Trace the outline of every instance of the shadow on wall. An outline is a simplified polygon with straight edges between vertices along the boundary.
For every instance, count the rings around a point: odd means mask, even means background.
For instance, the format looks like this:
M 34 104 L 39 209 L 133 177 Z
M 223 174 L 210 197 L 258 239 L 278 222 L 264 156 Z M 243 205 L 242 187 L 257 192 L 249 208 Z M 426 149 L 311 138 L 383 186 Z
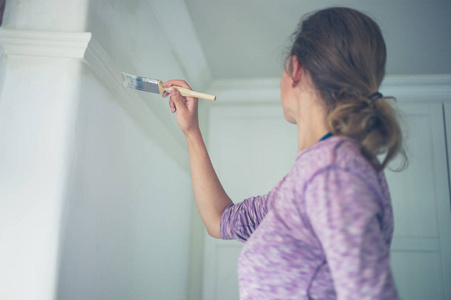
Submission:
M 7 0 L 0 0 L 0 26 L 2 25 L 3 17 L 5 6 L 5 1 Z

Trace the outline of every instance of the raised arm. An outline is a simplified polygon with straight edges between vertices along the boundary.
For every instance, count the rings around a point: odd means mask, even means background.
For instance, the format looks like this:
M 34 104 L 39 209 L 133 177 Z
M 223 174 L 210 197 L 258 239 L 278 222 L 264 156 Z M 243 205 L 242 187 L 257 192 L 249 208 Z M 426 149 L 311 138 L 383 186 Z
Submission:
M 222 186 L 213 167 L 210 159 L 199 127 L 198 118 L 198 99 L 190 97 L 182 97 L 176 89 L 171 90 L 170 106 L 172 111 L 177 113 L 177 121 L 180 128 L 184 134 L 187 142 L 191 171 L 192 185 L 196 204 L 203 222 L 209 234 L 213 237 L 220 238 L 219 227 L 222 214 L 226 207 L 232 203 Z M 163 84 L 163 87 L 178 86 L 191 89 L 185 81 L 177 80 L 172 80 Z M 169 95 L 166 91 L 162 97 L 166 97 Z

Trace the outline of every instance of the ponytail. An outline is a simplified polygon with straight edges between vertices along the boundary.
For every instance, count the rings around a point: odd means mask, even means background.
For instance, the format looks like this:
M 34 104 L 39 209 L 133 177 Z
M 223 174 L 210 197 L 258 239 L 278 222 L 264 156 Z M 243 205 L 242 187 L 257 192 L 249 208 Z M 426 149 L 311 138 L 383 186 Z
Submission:
M 393 97 L 385 97 L 381 94 L 375 95 L 376 93 L 366 97 L 348 97 L 335 103 L 340 103 L 328 114 L 328 123 L 332 133 L 335 135 L 342 135 L 350 137 L 359 142 L 362 154 L 366 157 L 377 171 L 383 170 L 391 160 L 395 158 L 399 152 L 403 157 L 403 162 L 397 171 L 404 170 L 408 163 L 407 157 L 403 149 L 402 140 L 402 132 L 398 122 L 396 111 L 387 100 L 397 100 Z M 376 157 L 382 154 L 386 154 L 381 163 Z

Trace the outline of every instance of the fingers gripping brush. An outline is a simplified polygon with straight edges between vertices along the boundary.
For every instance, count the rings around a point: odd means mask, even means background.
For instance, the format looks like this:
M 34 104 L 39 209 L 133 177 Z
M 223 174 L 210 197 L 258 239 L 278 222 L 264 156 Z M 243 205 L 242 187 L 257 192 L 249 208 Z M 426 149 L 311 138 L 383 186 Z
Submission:
M 122 72 L 122 75 L 124 79 L 124 86 L 137 90 L 154 93 L 161 94 L 165 91 L 169 93 L 170 88 L 176 88 L 180 93 L 183 96 L 199 98 L 212 101 L 215 101 L 216 97 L 212 95 L 196 92 L 185 88 L 174 86 L 166 88 L 162 86 L 162 81 L 145 77 L 136 76 Z

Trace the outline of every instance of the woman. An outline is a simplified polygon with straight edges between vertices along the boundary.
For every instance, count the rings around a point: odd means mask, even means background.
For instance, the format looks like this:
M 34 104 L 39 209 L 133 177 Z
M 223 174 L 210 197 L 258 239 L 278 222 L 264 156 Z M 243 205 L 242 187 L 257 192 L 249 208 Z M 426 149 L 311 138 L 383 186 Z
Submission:
M 236 239 L 245 243 L 239 259 L 239 275 L 240 295 L 241 299 L 398 299 L 389 264 L 390 245 L 394 228 L 391 201 L 383 169 L 402 150 L 402 138 L 395 111 L 378 90 L 385 73 L 386 47 L 378 25 L 366 15 L 350 8 L 332 8 L 319 11 L 301 20 L 280 84 L 281 102 L 285 119 L 298 127 L 298 152 L 293 168 L 267 195 L 250 198 L 234 205 L 223 189 L 212 166 L 199 129 L 197 111 L 197 98 L 183 98 L 175 88 L 171 91 L 170 106 L 173 112 L 177 111 L 177 121 L 187 140 L 195 200 L 202 219 L 210 235 L 216 238 Z M 164 87 L 177 86 L 190 88 L 184 81 L 170 80 Z M 383 153 L 385 157 L 381 163 L 376 156 Z

